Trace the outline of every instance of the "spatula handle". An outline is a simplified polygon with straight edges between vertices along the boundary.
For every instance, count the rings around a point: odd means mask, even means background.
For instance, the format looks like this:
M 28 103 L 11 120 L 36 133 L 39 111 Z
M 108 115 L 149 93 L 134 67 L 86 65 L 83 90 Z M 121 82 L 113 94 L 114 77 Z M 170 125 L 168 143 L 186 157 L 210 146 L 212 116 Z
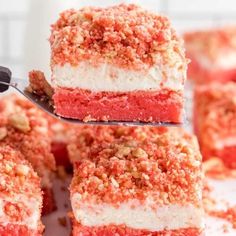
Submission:
M 10 70 L 11 69 L 9 69 L 5 67 L 0 66 L 0 93 L 4 92 L 4 91 L 8 90 L 11 80 L 12 74 Z

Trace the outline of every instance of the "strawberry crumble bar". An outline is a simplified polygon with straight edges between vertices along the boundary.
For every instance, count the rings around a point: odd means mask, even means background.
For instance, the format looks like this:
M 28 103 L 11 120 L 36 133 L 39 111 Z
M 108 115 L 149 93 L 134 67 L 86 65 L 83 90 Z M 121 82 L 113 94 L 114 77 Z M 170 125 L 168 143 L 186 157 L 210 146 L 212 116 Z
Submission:
M 207 83 L 213 81 L 223 82 L 232 81 L 236 81 L 236 27 L 226 27 L 224 28 L 216 29 L 186 33 L 184 37 L 187 51 L 187 56 L 192 60 L 188 68 L 188 77 L 197 83 Z
M 70 188 L 71 194 L 71 201 L 73 212 L 71 216 L 73 224 L 72 236 L 87 235 L 113 235 L 126 236 L 130 235 L 163 236 L 171 235 L 176 236 L 193 236 L 200 235 L 203 229 L 202 192 L 202 182 L 201 157 L 196 139 L 179 129 L 149 128 L 109 127 L 91 128 L 91 133 L 100 134 L 98 141 L 94 135 L 94 140 L 84 138 L 90 136 L 77 136 L 77 142 L 71 143 L 68 149 L 78 147 L 77 154 L 81 154 L 74 163 L 74 174 Z M 86 148 L 90 141 L 90 151 Z M 102 134 L 105 141 L 101 140 Z
M 1 145 L 0 148 L 0 236 L 41 236 L 44 228 L 41 222 L 42 194 L 40 186 L 40 179 L 29 163 L 24 159 L 20 152 L 15 151 L 7 146 Z
M 218 83 L 214 83 L 206 85 L 197 86 L 195 90 L 194 106 L 194 110 L 195 114 L 194 119 L 195 130 L 198 137 L 202 153 L 204 158 L 207 159 L 214 157 L 217 157 L 222 159 L 226 166 L 233 168 L 236 168 L 236 83 L 232 82 L 229 82 L 225 84 Z
M 41 178 L 42 188 L 44 193 L 43 214 L 49 213 L 55 209 L 54 197 L 52 190 L 52 183 L 53 173 L 55 170 L 55 160 L 51 150 L 51 141 L 49 125 L 44 113 L 35 107 L 34 105 L 18 96 L 12 94 L 1 98 L 0 103 L 0 146 L 7 145 L 21 152 L 25 159 L 27 159 Z
M 55 112 L 60 116 L 87 121 L 96 120 L 159 122 L 181 123 L 183 112 L 183 91 L 187 65 L 182 40 L 176 34 L 167 18 L 147 11 L 135 5 L 120 5 L 104 8 L 88 7 L 77 10 L 69 10 L 62 13 L 59 20 L 53 25 L 50 39 L 51 47 L 51 58 L 52 80 L 55 91 L 53 98 L 55 105 Z

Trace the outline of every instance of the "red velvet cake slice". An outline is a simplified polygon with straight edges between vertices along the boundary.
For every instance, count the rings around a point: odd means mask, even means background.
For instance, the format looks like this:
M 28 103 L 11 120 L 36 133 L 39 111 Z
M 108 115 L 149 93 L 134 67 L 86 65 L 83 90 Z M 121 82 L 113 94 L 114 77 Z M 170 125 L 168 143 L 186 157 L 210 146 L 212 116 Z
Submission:
M 52 179 L 55 168 L 55 162 L 54 157 L 51 151 L 51 140 L 48 122 L 43 112 L 38 109 L 32 104 L 21 98 L 13 94 L 1 98 L 0 103 L 0 145 L 7 145 L 21 152 L 24 157 L 31 163 L 34 169 L 42 179 L 42 188 L 44 192 L 43 214 L 49 213 L 55 209 L 54 199 L 52 189 Z
M 208 159 L 212 157 L 220 157 L 227 166 L 232 168 L 236 168 L 236 83 L 230 82 L 225 84 L 213 83 L 211 84 L 198 86 L 195 91 L 194 106 L 194 120 L 195 130 L 198 137 L 202 153 L 204 158 Z
M 227 28 L 216 29 L 205 31 L 201 31 L 186 33 L 184 37 L 187 51 L 187 56 L 192 60 L 188 68 L 188 78 L 192 79 L 197 83 L 207 83 L 213 81 L 223 82 L 232 81 L 236 81 L 236 27 L 225 27 Z
M 0 148 L 0 236 L 41 236 L 44 228 L 41 222 L 42 194 L 40 186 L 40 179 L 29 163 L 24 159 L 20 152 L 17 152 L 7 146 L 1 145 Z
M 147 11 L 135 5 L 121 5 L 105 8 L 86 7 L 80 10 L 69 10 L 62 13 L 59 20 L 52 27 L 52 31 L 50 40 L 52 53 L 51 58 L 52 80 L 55 91 L 53 98 L 55 105 L 55 112 L 60 116 L 87 121 L 94 120 L 160 122 L 166 122 L 181 123 L 183 118 L 183 91 L 187 65 L 182 40 L 176 34 L 167 18 Z
M 163 236 L 171 235 L 176 236 L 195 236 L 200 235 L 203 229 L 202 192 L 202 182 L 201 157 L 196 139 L 179 129 L 171 131 L 164 129 L 160 130 L 156 128 L 127 128 L 117 129 L 117 134 L 114 128 L 112 132 L 116 133 L 116 137 L 112 143 L 100 140 L 93 142 L 88 152 L 85 145 L 85 150 L 77 150 L 81 155 L 74 164 L 74 176 L 70 187 L 72 208 L 73 236 L 112 235 L 126 236 L 130 235 Z M 104 128 L 103 134 L 105 138 L 111 136 L 111 129 Z

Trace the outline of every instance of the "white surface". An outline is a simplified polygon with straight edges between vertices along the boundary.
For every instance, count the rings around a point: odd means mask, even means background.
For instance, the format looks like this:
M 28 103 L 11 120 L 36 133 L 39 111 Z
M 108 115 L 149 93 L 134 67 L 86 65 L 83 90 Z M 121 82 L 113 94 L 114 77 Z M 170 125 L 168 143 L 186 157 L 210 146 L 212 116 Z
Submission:
M 69 221 L 67 217 L 67 227 L 62 227 L 58 222 L 58 217 L 62 217 L 67 216 L 67 212 L 69 211 L 69 208 L 65 208 L 64 205 L 65 203 L 70 205 L 69 200 L 69 193 L 61 190 L 62 185 L 67 188 L 70 181 L 69 178 L 64 185 L 60 180 L 55 180 L 55 189 L 56 197 L 59 208 L 59 210 L 49 216 L 44 218 L 44 224 L 46 225 L 46 229 L 45 236 L 50 236 L 55 235 L 66 236 L 70 235 L 71 230 L 69 226 Z M 236 190 L 236 179 L 230 179 L 226 181 L 216 180 L 210 180 L 210 184 L 214 189 L 211 195 L 216 199 L 219 204 L 219 209 L 224 209 L 225 204 L 222 202 L 228 203 L 231 205 L 236 205 L 236 200 L 235 196 Z M 231 224 L 224 220 L 206 216 L 205 221 L 206 225 L 205 236 L 236 236 L 236 230 L 232 228 Z M 226 226 L 229 232 L 224 232 L 224 226 Z
M 123 69 L 104 63 L 96 67 L 92 65 L 88 62 L 82 62 L 77 66 L 73 66 L 66 64 L 63 66 L 55 65 L 53 71 L 53 82 L 55 86 L 70 88 L 77 88 L 86 89 L 97 92 L 101 91 L 105 91 L 124 92 L 138 90 L 158 90 L 162 88 L 167 88 L 173 90 L 183 90 L 184 86 L 182 81 L 186 78 L 186 71 L 178 70 L 179 66 L 177 65 L 173 68 L 164 68 L 168 66 L 162 68 L 157 65 L 151 68 L 146 72 L 139 72 L 131 70 L 127 70 Z M 167 75 L 167 79 L 163 80 L 162 71 Z
M 72 198 L 72 208 L 75 215 L 76 220 L 86 226 L 101 226 L 113 224 L 117 225 L 121 225 L 123 224 L 131 228 L 138 229 L 145 229 L 151 231 L 171 230 L 175 229 L 191 227 L 198 227 L 202 228 L 204 225 L 202 219 L 202 210 L 191 205 L 186 206 L 174 205 L 161 206 L 156 208 L 152 207 L 154 203 L 152 198 L 147 199 L 144 203 L 140 204 L 137 200 L 131 200 L 125 203 L 120 204 L 119 207 L 115 207 L 109 204 L 98 204 L 90 202 L 84 202 L 81 198 L 81 194 L 75 193 Z

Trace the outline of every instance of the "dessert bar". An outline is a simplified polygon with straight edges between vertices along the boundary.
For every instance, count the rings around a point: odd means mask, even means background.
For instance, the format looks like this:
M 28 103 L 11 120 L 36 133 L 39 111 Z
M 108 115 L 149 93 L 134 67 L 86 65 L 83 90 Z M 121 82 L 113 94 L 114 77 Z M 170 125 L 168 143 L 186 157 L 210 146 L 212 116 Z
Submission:
M 44 192 L 44 196 L 43 213 L 45 214 L 50 212 L 55 209 L 54 199 L 52 189 L 52 183 L 53 173 L 55 169 L 55 160 L 51 150 L 51 140 L 49 127 L 47 119 L 45 118 L 45 114 L 34 106 L 34 105 L 22 98 L 13 94 L 1 98 L 0 103 L 0 146 L 7 145 L 21 152 L 24 157 L 28 160 L 41 178 L 42 188 Z
M 194 125 L 196 133 L 198 137 L 201 149 L 203 156 L 203 158 L 208 159 L 212 157 L 217 157 L 222 159 L 226 166 L 233 168 L 236 168 L 236 83 L 232 82 L 229 82 L 224 84 L 218 83 L 214 83 L 206 85 L 197 86 L 195 90 L 194 103 Z
M 133 235 L 151 235 L 155 236 L 172 235 L 195 236 L 200 235 L 203 229 L 202 192 L 202 182 L 201 157 L 196 138 L 185 133 L 181 129 L 133 128 L 124 127 L 117 129 L 104 128 L 103 137 L 110 137 L 112 131 L 115 136 L 112 143 L 98 139 L 90 145 L 90 152 L 86 147 L 88 143 L 84 142 L 84 149 L 77 149 L 78 158 L 74 163 L 74 174 L 70 188 L 73 213 L 71 215 L 73 227 L 72 236 L 87 235 L 118 235 L 122 236 Z M 80 148 L 83 141 L 83 135 L 80 141 Z M 71 146 L 76 149 L 76 142 Z
M 183 119 L 183 92 L 187 66 L 182 40 L 176 34 L 167 18 L 147 11 L 135 5 L 120 5 L 104 8 L 88 7 L 77 10 L 69 10 L 62 13 L 58 21 L 53 25 L 50 39 L 51 47 L 51 59 L 52 81 L 55 92 L 53 97 L 56 113 L 61 116 L 86 121 L 129 121 L 181 123 Z

